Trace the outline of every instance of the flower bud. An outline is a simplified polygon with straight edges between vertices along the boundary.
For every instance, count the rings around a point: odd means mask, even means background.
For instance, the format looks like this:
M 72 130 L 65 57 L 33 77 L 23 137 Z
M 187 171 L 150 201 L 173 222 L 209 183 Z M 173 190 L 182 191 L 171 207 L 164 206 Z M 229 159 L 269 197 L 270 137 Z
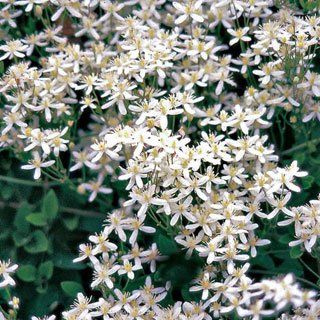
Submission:
M 298 76 L 295 76 L 293 80 L 294 83 L 299 83 L 300 80 Z
M 85 188 L 83 184 L 79 185 L 77 188 L 77 192 L 80 194 L 85 194 Z
M 40 5 L 36 5 L 35 8 L 35 16 L 39 18 L 40 17 L 42 16 L 43 12 L 42 7 Z
M 297 117 L 295 116 L 291 116 L 290 119 L 290 123 L 296 123 L 297 121 Z

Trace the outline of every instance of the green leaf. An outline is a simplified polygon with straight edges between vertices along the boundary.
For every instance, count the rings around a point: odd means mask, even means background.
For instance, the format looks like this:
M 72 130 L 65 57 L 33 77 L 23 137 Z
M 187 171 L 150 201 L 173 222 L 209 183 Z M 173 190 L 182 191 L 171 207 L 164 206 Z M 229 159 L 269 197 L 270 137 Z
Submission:
M 311 11 L 318 7 L 319 6 L 319 2 L 314 0 L 310 1 L 311 0 L 299 0 L 300 4 L 305 11 Z
M 284 274 L 293 273 L 297 276 L 302 276 L 303 274 L 303 270 L 302 266 L 299 262 L 298 259 L 293 259 L 289 258 L 285 260 L 278 266 L 276 266 L 274 270 L 280 275 L 280 274 Z
M 84 231 L 91 232 L 95 232 L 101 228 L 101 224 L 103 220 L 103 219 L 91 217 L 81 217 L 79 224 L 79 229 Z
M 159 234 L 156 241 L 159 249 L 162 254 L 167 255 L 171 255 L 178 252 L 179 250 L 177 245 L 175 241 L 163 235 L 164 234 Z
M 30 229 L 30 225 L 26 220 L 26 216 L 32 213 L 32 209 L 30 205 L 26 202 L 23 202 L 17 212 L 14 219 L 14 225 L 17 229 L 18 230 L 23 233 L 28 233 Z
M 81 284 L 77 282 L 73 281 L 65 281 L 61 282 L 61 287 L 62 289 L 69 297 L 74 298 L 76 297 L 77 293 L 82 292 L 83 292 L 83 288 Z
M 292 236 L 289 234 L 285 234 L 279 237 L 279 242 L 283 244 L 287 244 L 292 240 Z
M 40 276 L 48 280 L 52 277 L 53 274 L 54 266 L 53 262 L 49 260 L 50 261 L 46 261 L 42 263 L 41 263 L 38 269 L 39 276 Z
M 22 280 L 26 282 L 33 282 L 36 278 L 36 269 L 33 265 L 29 264 L 20 266 L 19 267 L 17 271 L 17 276 Z
M 20 233 L 19 231 L 15 231 L 12 236 L 14 243 L 16 247 L 21 247 L 28 243 L 29 239 L 29 236 L 24 235 L 26 234 Z
M 59 303 L 63 302 L 62 297 L 61 290 L 58 291 L 56 287 L 52 286 L 50 286 L 45 294 L 37 294 L 32 297 L 32 299 L 27 299 L 29 300 L 28 307 L 29 313 L 40 315 L 45 315 L 53 306 L 57 306 Z M 27 318 L 26 316 L 25 319 Z
M 58 200 L 54 191 L 54 190 L 51 189 L 46 195 L 43 200 L 42 211 L 42 212 L 47 218 L 51 220 L 55 219 L 58 213 L 58 208 L 59 210 L 58 204 Z
M 300 258 L 303 254 L 303 252 L 300 247 L 301 246 L 294 246 L 296 247 L 292 247 L 290 250 L 290 256 L 292 259 L 296 259 Z
M 77 216 L 74 217 L 66 218 L 63 219 L 63 222 L 65 226 L 68 230 L 73 231 L 78 227 L 79 223 L 79 217 Z
M 31 240 L 24 246 L 25 250 L 29 253 L 34 254 L 47 251 L 49 245 L 48 240 L 45 235 L 41 230 L 35 230 L 31 236 Z
M 310 175 L 305 177 L 302 180 L 302 185 L 303 189 L 307 189 L 311 188 L 314 181 L 314 177 Z
M 85 269 L 86 266 L 83 264 L 77 263 L 73 263 L 72 259 L 78 257 L 66 252 L 58 252 L 59 249 L 55 249 L 56 254 L 52 257 L 54 265 L 54 266 L 61 269 L 70 270 L 80 270 Z
M 14 187 L 13 189 L 12 185 L 8 185 L 1 188 L 1 194 L 3 199 L 5 200 L 9 200 L 12 196 L 14 192 Z
M 252 265 L 254 266 L 258 266 L 264 268 L 266 268 L 267 265 L 269 269 L 270 268 L 274 268 L 275 265 L 273 259 L 267 254 L 263 254 L 265 255 L 258 255 L 254 258 L 251 261 Z
M 0 288 L 0 300 L 3 301 L 3 300 L 7 302 L 9 302 L 11 299 L 10 291 L 8 290 L 6 289 L 8 288 Z
M 199 302 L 201 299 L 201 295 L 197 292 L 191 292 L 190 290 L 190 286 L 191 285 L 187 284 L 183 286 L 181 290 L 181 294 L 185 302 L 186 301 L 194 301 Z
M 128 283 L 125 290 L 130 292 L 141 287 L 143 287 L 146 281 L 147 275 L 142 276 L 137 278 L 136 277 Z
M 44 226 L 48 223 L 47 222 L 46 216 L 41 213 L 32 213 L 27 216 L 26 215 L 26 220 L 33 225 L 38 226 Z
M 295 161 L 296 159 L 300 165 L 304 163 L 302 162 L 304 162 L 306 158 L 306 154 L 304 153 L 298 153 L 294 154 Z

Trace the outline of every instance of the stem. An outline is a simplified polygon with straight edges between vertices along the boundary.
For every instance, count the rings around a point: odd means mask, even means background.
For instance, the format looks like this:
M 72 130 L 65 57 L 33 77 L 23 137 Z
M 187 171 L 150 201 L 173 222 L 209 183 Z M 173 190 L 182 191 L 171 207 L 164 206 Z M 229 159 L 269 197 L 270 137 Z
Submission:
M 299 259 L 299 260 L 306 269 L 310 271 L 313 275 L 319 279 L 320 279 L 320 275 L 318 274 L 310 267 L 300 258 Z
M 282 155 L 289 155 L 294 152 L 304 148 L 305 147 L 311 144 L 316 144 L 320 143 L 320 138 L 317 138 L 309 141 L 307 141 L 303 143 L 293 147 L 282 152 Z
M 105 218 L 107 217 L 103 214 L 93 211 L 84 210 L 75 208 L 61 206 L 60 209 L 64 212 L 73 214 L 81 216 L 86 216 L 86 217 L 90 216 L 91 217 Z
M 52 186 L 53 185 L 58 185 L 61 183 L 57 182 L 39 182 L 22 179 L 6 176 L 0 176 L 0 181 L 4 181 L 10 183 L 23 185 L 37 187 L 43 187 L 44 185 L 44 184 Z
M 105 215 L 98 212 L 87 210 L 85 210 L 76 208 L 61 206 L 59 208 L 61 212 L 69 213 L 72 214 L 80 216 L 91 217 L 105 218 L 106 217 Z M 21 204 L 13 202 L 8 202 L 0 201 L 0 208 L 7 206 L 14 209 L 19 209 Z

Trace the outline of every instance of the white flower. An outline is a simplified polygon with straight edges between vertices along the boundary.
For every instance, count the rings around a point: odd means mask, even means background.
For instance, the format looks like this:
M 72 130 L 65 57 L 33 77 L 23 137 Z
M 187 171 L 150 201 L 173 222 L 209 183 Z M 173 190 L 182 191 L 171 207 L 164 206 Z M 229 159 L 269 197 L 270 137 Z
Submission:
M 178 17 L 175 21 L 176 24 L 181 24 L 186 21 L 189 17 L 193 20 L 200 23 L 204 21 L 204 19 L 202 15 L 201 16 L 201 11 L 200 9 L 203 1 L 201 0 L 194 1 L 192 0 L 188 0 L 186 4 L 182 4 L 178 2 L 173 2 L 173 6 L 177 9 L 180 14 L 181 11 L 182 15 Z
M 31 164 L 21 166 L 22 169 L 25 170 L 35 170 L 34 173 L 34 179 L 36 180 L 40 178 L 41 174 L 41 168 L 46 168 L 52 166 L 55 162 L 55 160 L 44 161 L 45 159 L 46 158 L 41 158 L 38 152 L 33 152 L 33 159 L 29 160 L 29 163 Z
M 89 183 L 83 183 L 82 186 L 83 186 L 85 190 L 91 191 L 90 197 L 89 197 L 88 201 L 91 202 L 97 197 L 98 193 L 108 194 L 112 193 L 112 189 L 108 188 L 102 186 L 104 180 L 104 176 L 100 174 L 97 180 L 98 181 L 93 181 Z
M 15 285 L 15 281 L 14 280 L 11 276 L 10 274 L 15 272 L 17 270 L 18 266 L 17 264 L 12 264 L 12 266 L 10 261 L 4 262 L 6 261 L 0 261 L 0 277 L 2 278 L 0 281 L 0 288 L 2 288 L 8 286 L 13 286 Z
M 233 36 L 233 40 L 232 38 L 229 43 L 231 46 L 235 44 L 240 41 L 248 42 L 252 39 L 250 37 L 246 35 L 250 29 L 248 28 L 250 27 L 243 27 L 245 28 L 241 28 L 234 30 L 229 28 L 228 30 L 227 28 L 228 33 L 232 35 Z
M 13 41 L 9 41 L 5 44 L 0 46 L 0 50 L 6 52 L 0 57 L 0 61 L 3 60 L 7 59 L 7 58 L 11 60 L 12 59 L 15 57 L 19 58 L 23 58 L 25 57 L 25 53 L 28 47 L 28 46 L 23 44 L 20 40 L 11 40 Z
M 119 275 L 127 274 L 128 278 L 132 280 L 133 278 L 134 280 L 134 271 L 136 271 L 142 269 L 142 266 L 140 265 L 136 265 L 132 266 L 132 265 L 129 261 L 125 259 L 122 266 L 120 266 L 120 268 L 118 272 Z

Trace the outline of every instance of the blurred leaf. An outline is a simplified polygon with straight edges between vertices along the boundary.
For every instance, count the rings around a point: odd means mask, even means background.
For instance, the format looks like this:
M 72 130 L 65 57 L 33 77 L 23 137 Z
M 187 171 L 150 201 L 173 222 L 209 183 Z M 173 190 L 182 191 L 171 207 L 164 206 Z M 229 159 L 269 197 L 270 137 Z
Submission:
M 73 259 L 77 257 L 69 253 L 58 252 L 57 251 L 53 257 L 52 257 L 54 265 L 55 266 L 62 269 L 71 270 L 79 270 L 84 269 L 87 267 L 83 264 L 77 263 L 73 263 Z
M 14 189 L 12 185 L 6 185 L 2 188 L 1 189 L 1 194 L 3 199 L 6 200 L 10 199 L 14 192 Z
M 50 286 L 46 292 L 47 293 L 42 294 L 38 294 L 31 298 L 29 308 L 30 308 L 29 313 L 25 318 L 26 319 L 30 319 L 32 315 L 43 316 L 47 314 L 48 310 L 52 310 L 52 307 L 55 307 L 59 301 L 63 301 L 65 298 L 62 293 L 57 291 L 56 287 L 52 286 Z
M 133 279 L 134 280 L 129 281 L 128 285 L 126 286 L 126 290 L 130 292 L 136 289 L 138 289 L 144 285 L 146 281 L 147 275 L 143 275 L 145 276 L 138 277 Z
M 41 263 L 38 269 L 38 272 L 41 277 L 43 277 L 48 280 L 52 277 L 53 274 L 54 266 L 53 262 L 49 260 L 50 261 L 48 261 Z
M 257 255 L 255 258 L 251 259 L 251 262 L 253 266 L 257 266 L 265 268 L 274 268 L 275 265 L 273 259 L 269 256 L 271 255 L 265 254 L 260 254 L 262 255 Z
M 171 255 L 178 252 L 179 250 L 176 242 L 172 239 L 167 237 L 160 233 L 157 236 L 156 242 L 161 253 L 165 255 Z
M 41 213 L 32 213 L 27 216 L 26 215 L 26 220 L 33 225 L 38 226 L 45 226 L 47 224 L 47 220 L 45 216 Z
M 24 246 L 24 245 L 28 243 L 30 237 L 23 233 L 20 233 L 19 231 L 15 231 L 12 236 L 14 241 L 15 246 L 18 247 Z
M 287 244 L 292 240 L 292 236 L 289 234 L 285 234 L 279 237 L 279 242 L 283 244 Z
M 81 217 L 80 222 L 79 220 L 79 225 L 78 229 L 89 232 L 95 232 L 98 230 L 100 230 L 103 219 L 91 217 Z
M 316 0 L 311 1 L 309 0 L 299 0 L 299 2 L 302 8 L 306 11 L 311 11 L 313 10 L 319 6 L 319 2 Z
M 47 251 L 48 250 L 48 246 L 49 244 L 47 239 L 44 233 L 40 230 L 37 230 L 33 232 L 32 236 L 31 241 L 27 243 L 24 247 L 26 251 L 32 254 L 34 254 Z
M 302 179 L 302 185 L 303 189 L 307 189 L 311 188 L 314 181 L 314 177 L 310 175 L 307 176 Z
M 284 260 L 284 262 L 278 266 L 276 266 L 274 270 L 280 274 L 284 274 L 293 273 L 297 276 L 302 276 L 303 274 L 303 269 L 301 265 L 297 259 L 293 259 L 287 258 L 289 259 Z
M 6 290 L 2 288 L 0 288 L 0 294 L 1 300 L 4 299 L 2 300 L 9 301 L 10 299 L 10 294 L 9 290 Z
M 26 202 L 23 202 L 17 212 L 14 219 L 14 225 L 20 232 L 24 233 L 28 233 L 30 229 L 30 225 L 26 220 L 26 216 L 32 213 L 32 209 L 30 205 Z
M 303 251 L 302 251 L 300 246 L 295 246 L 291 248 L 290 251 L 290 256 L 292 259 L 296 259 L 300 258 L 303 254 Z
M 73 216 L 75 217 L 66 218 L 62 219 L 63 223 L 68 230 L 73 231 L 78 227 L 79 223 L 79 217 L 77 216 Z
M 185 284 L 182 288 L 181 290 L 181 294 L 183 298 L 184 301 L 192 301 L 199 302 L 201 299 L 201 294 L 200 294 L 196 292 L 191 292 L 190 290 L 190 286 L 189 284 Z
M 302 162 L 304 162 L 306 158 L 306 154 L 304 153 L 296 153 L 294 156 L 294 157 L 298 162 L 300 165 L 304 163 Z
M 20 266 L 19 267 L 17 271 L 17 276 L 22 280 L 26 282 L 33 282 L 36 278 L 36 274 L 37 270 L 36 269 L 33 265 L 29 264 Z
M 82 286 L 80 283 L 73 281 L 63 281 L 65 282 L 61 282 L 61 287 L 62 289 L 69 297 L 74 298 L 77 296 L 77 293 L 82 292 L 84 291 Z
M 51 189 L 46 195 L 43 200 L 42 212 L 47 218 L 52 220 L 55 219 L 58 213 L 59 206 L 58 205 L 58 200 L 54 191 L 54 190 Z

